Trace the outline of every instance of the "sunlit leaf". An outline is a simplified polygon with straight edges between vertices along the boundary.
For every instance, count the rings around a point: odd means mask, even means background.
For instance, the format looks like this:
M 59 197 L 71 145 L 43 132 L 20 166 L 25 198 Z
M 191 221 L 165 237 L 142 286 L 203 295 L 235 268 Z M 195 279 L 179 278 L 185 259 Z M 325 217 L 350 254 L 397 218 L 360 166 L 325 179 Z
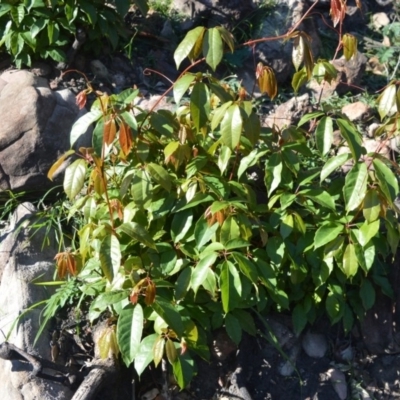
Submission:
M 323 225 L 319 228 L 317 230 L 315 234 L 314 243 L 314 248 L 316 249 L 327 244 L 332 241 L 338 237 L 338 235 L 342 233 L 344 229 L 344 226 L 340 224 L 332 223 L 334 222 L 330 222 Z
M 120 244 L 118 239 L 115 235 L 111 234 L 105 237 L 101 243 L 100 250 L 100 261 L 102 270 L 105 276 L 111 283 L 117 274 L 119 270 L 121 263 L 121 255 Z
M 242 132 L 243 122 L 240 110 L 238 104 L 232 104 L 227 110 L 221 123 L 221 138 L 223 143 L 232 150 L 235 150 L 236 146 L 239 144 Z
M 347 213 L 359 207 L 363 200 L 366 194 L 368 178 L 368 170 L 365 162 L 357 162 L 352 168 L 346 176 L 345 181 L 345 185 L 343 189 L 344 196 L 346 204 Z
M 141 341 L 144 320 L 142 307 L 138 304 L 134 305 L 136 306 L 130 305 L 124 308 L 119 315 L 117 327 L 117 339 L 123 361 L 127 367 L 132 363 L 139 350 Z
M 399 187 L 397 179 L 393 172 L 379 159 L 374 159 L 373 163 L 375 170 L 375 174 L 379 184 L 380 188 L 386 197 L 387 203 L 392 204 L 396 197 L 399 193 Z
M 190 98 L 190 110 L 192 119 L 195 127 L 198 131 L 205 126 L 208 121 L 209 116 L 210 112 L 210 94 L 207 85 L 201 82 L 197 82 L 194 86 Z
M 323 156 L 329 153 L 333 140 L 333 120 L 329 117 L 323 117 L 319 122 L 315 132 L 316 140 L 316 144 L 318 149 Z
M 174 52 L 174 59 L 176 63 L 178 69 L 183 60 L 188 57 L 190 53 L 195 45 L 198 39 L 203 37 L 205 31 L 204 27 L 200 26 L 193 29 L 188 32 L 185 37 Z
M 204 36 L 203 43 L 203 54 L 206 58 L 206 63 L 215 71 L 217 67 L 221 61 L 223 56 L 223 44 L 221 34 L 219 28 L 209 28 L 206 32 Z
M 351 277 L 355 275 L 358 269 L 358 261 L 356 256 L 355 247 L 353 243 L 349 243 L 346 248 L 343 255 L 343 271 L 346 275 L 347 277 Z
M 86 161 L 82 159 L 76 159 L 72 164 L 67 167 L 65 171 L 64 182 L 63 187 L 64 185 L 64 190 L 70 200 L 72 200 L 76 197 L 83 187 L 84 184 L 87 167 Z
M 133 222 L 126 222 L 118 227 L 117 232 L 122 232 L 126 234 L 130 237 L 142 243 L 147 246 L 156 250 L 156 246 L 154 241 L 146 229 L 137 223 L 132 221 Z

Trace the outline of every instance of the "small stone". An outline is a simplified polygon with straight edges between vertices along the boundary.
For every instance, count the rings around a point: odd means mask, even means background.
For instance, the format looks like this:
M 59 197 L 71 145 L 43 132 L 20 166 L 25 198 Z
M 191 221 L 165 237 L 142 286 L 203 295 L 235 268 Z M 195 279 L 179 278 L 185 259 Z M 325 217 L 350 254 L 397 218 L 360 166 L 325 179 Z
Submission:
M 287 377 L 287 376 L 291 376 L 295 370 L 296 366 L 297 359 L 301 349 L 300 345 L 296 342 L 287 353 L 288 359 L 281 363 L 278 368 L 280 375 Z
M 364 120 L 370 116 L 371 114 L 371 108 L 367 105 L 361 101 L 357 101 L 357 102 L 345 105 L 342 109 L 342 113 L 346 115 L 349 119 L 351 121 L 360 121 Z
M 390 22 L 390 20 L 386 13 L 382 12 L 378 12 L 380 13 L 375 13 L 372 17 L 372 22 L 374 27 L 378 30 L 383 27 L 389 24 Z
M 302 345 L 303 349 L 308 356 L 314 358 L 323 358 L 326 353 L 328 349 L 328 343 L 325 335 L 308 332 L 303 336 Z
M 280 375 L 286 377 L 291 376 L 293 373 L 295 369 L 295 367 L 293 363 L 290 361 L 288 360 L 279 366 L 278 370 Z
M 338 396 L 341 400 L 346 400 L 347 398 L 347 386 L 346 379 L 344 373 L 337 369 L 332 368 L 328 370 L 327 374 L 331 382 L 334 389 Z
M 90 66 L 93 73 L 97 78 L 102 79 L 109 79 L 109 72 L 107 68 L 101 61 L 97 60 L 93 60 L 92 62 L 91 60 Z

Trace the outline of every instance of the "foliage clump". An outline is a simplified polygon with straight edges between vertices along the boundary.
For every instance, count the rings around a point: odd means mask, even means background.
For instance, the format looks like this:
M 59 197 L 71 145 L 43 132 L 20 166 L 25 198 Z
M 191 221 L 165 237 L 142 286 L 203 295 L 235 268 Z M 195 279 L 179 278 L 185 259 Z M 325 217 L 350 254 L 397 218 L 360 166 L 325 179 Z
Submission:
M 212 330 L 223 326 L 234 342 L 239 343 L 244 332 L 255 335 L 257 331 L 255 317 L 273 311 L 291 311 L 295 332 L 299 333 L 323 313 L 327 313 L 332 323 L 341 322 L 347 333 L 374 303 L 376 288 L 391 296 L 392 291 L 387 275 L 390 261 L 397 250 L 400 234 L 395 200 L 399 190 L 395 169 L 397 164 L 378 153 L 367 153 L 361 134 L 353 123 L 341 113 L 322 109 L 305 115 L 296 126 L 262 128 L 252 101 L 243 87 L 232 87 L 207 72 L 191 73 L 191 67 L 204 61 L 215 71 L 225 51 L 234 49 L 234 41 L 227 29 L 199 27 L 189 31 L 175 52 L 177 68 L 186 57 L 192 62 L 171 88 L 177 108 L 175 112 L 164 110 L 145 112 L 134 105 L 139 90 L 131 89 L 110 96 L 99 92 L 91 110 L 73 126 L 70 146 L 94 123 L 93 147 L 79 149 L 74 160 L 65 172 L 64 189 L 68 197 L 68 217 L 76 222 L 76 238 L 73 249 L 56 256 L 59 276 L 68 280 L 56 296 L 74 286 L 80 299 L 90 299 L 89 319 L 93 321 L 105 314 L 115 317 L 115 324 L 101 341 L 102 354 L 120 353 L 126 365 L 134 364 L 139 376 L 152 360 L 157 366 L 165 355 L 181 388 L 185 387 L 195 372 L 193 355 L 209 358 L 208 336 Z M 313 60 L 307 35 L 294 27 L 285 37 L 294 41 L 293 58 L 296 70 L 292 83 L 296 93 L 311 76 L 321 81 L 334 79 L 336 73 L 329 62 Z M 392 82 L 381 94 L 377 102 L 382 125 L 377 134 L 387 141 L 397 133 L 400 108 L 398 82 Z M 273 69 L 259 63 L 255 72 L 261 91 L 273 97 L 278 93 Z M 338 42 L 348 59 L 357 51 L 356 39 L 345 34 Z M 349 152 L 338 154 L 333 139 L 334 129 L 338 129 Z M 337 0 L 331 14 L 335 25 L 343 23 L 344 14 Z M 45 312 L 46 321 L 54 315 L 62 304 L 51 300 Z M 49 171 L 50 179 L 62 162 L 75 151 L 70 150 Z M 84 106 L 87 94 L 94 90 L 90 86 L 78 96 L 79 105 Z M 344 164 L 352 166 L 346 175 L 340 170 Z M 315 132 L 304 128 L 311 122 Z

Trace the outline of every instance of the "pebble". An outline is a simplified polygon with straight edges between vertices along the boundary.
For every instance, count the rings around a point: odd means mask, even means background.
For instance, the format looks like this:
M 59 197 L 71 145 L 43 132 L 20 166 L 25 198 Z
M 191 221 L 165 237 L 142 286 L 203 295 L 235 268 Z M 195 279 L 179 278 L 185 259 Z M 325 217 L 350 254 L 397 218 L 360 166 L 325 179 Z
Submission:
M 328 349 L 328 343 L 325 335 L 308 332 L 303 336 L 302 345 L 303 349 L 308 356 L 314 358 L 323 358 L 326 353 Z
M 334 389 L 338 396 L 341 400 L 346 400 L 347 398 L 347 385 L 345 376 L 343 372 L 337 369 L 332 368 L 327 371 L 327 374 L 331 382 Z

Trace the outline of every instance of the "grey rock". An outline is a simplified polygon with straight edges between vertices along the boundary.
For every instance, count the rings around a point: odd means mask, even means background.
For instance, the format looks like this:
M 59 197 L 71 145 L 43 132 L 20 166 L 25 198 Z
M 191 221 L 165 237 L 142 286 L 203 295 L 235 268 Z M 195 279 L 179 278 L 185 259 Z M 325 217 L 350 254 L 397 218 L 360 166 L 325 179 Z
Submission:
M 43 287 L 30 283 L 40 276 L 42 281 L 51 281 L 54 271 L 54 256 L 57 252 L 56 242 L 53 234 L 46 232 L 44 228 L 37 231 L 29 228 L 30 224 L 36 219 L 34 207 L 28 203 L 22 203 L 16 210 L 7 228 L 0 232 L 0 265 L 1 269 L 0 298 L 0 317 L 4 334 L 11 331 L 8 341 L 18 347 L 28 352 L 50 360 L 50 347 L 46 329 L 34 347 L 34 339 L 39 328 L 42 308 L 38 307 L 25 314 L 22 313 L 33 305 L 48 298 L 49 294 Z M 51 382 L 31 376 L 29 365 L 19 361 L 0 360 L 0 395 L 6 400 L 69 400 L 73 394 L 69 389 L 55 382 Z M 42 247 L 45 240 L 51 245 Z M 18 316 L 19 318 L 18 324 L 12 327 Z
M 324 335 L 315 333 L 307 332 L 303 337 L 302 341 L 302 345 L 303 349 L 308 356 L 314 358 L 323 358 L 326 353 L 328 349 L 328 343 L 326 338 Z
M 47 80 L 37 76 L 27 71 L 18 71 L 13 70 L 3 73 L 0 77 L 0 119 L 2 123 L 0 127 L 0 191 L 12 190 L 16 192 L 21 191 L 30 191 L 47 190 L 54 185 L 47 177 L 47 172 L 58 157 L 70 148 L 69 134 L 73 124 L 81 114 L 75 103 L 75 96 L 68 90 L 54 92 L 49 88 Z M 84 135 L 76 146 L 88 145 L 90 141 L 90 132 L 88 135 Z
M 331 368 L 327 373 L 328 376 L 334 389 L 338 396 L 341 400 L 346 400 L 347 398 L 347 387 L 346 378 L 343 372 L 337 369 Z

